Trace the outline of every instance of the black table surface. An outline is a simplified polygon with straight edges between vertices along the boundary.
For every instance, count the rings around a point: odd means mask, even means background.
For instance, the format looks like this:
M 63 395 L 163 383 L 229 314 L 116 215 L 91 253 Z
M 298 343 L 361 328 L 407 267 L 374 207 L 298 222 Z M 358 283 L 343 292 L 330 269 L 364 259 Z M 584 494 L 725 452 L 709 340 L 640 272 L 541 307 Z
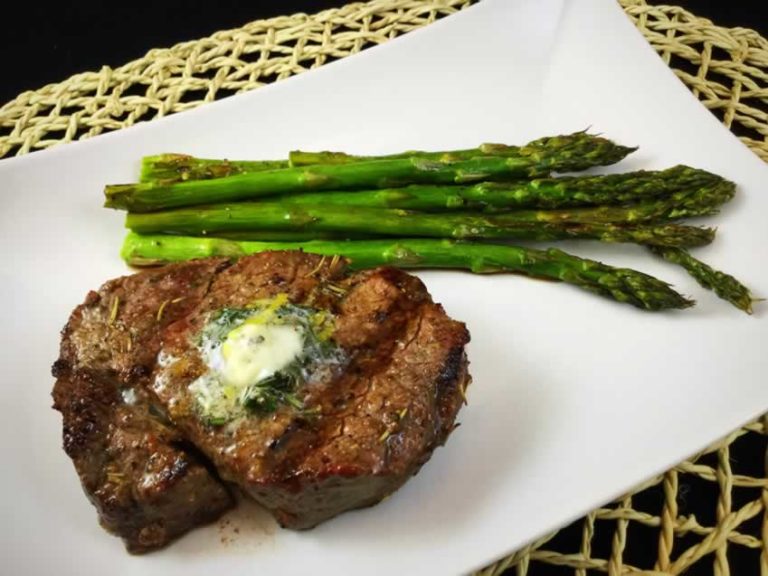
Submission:
M 21 92 L 65 79 L 75 73 L 99 69 L 103 65 L 116 66 L 142 56 L 151 48 L 166 47 L 179 42 L 204 37 L 218 30 L 238 27 L 252 20 L 298 12 L 310 13 L 346 4 L 345 0 L 282 0 L 278 2 L 221 0 L 217 2 L 180 0 L 117 6 L 113 3 L 84 1 L 73 3 L 46 3 L 26 4 L 17 8 L 19 17 L 6 22 L 0 47 L 0 60 L 5 70 L 0 87 L 0 104 L 11 99 Z M 768 2 L 752 0 L 649 0 L 653 3 L 678 4 L 723 26 L 740 26 L 754 28 L 768 38 Z

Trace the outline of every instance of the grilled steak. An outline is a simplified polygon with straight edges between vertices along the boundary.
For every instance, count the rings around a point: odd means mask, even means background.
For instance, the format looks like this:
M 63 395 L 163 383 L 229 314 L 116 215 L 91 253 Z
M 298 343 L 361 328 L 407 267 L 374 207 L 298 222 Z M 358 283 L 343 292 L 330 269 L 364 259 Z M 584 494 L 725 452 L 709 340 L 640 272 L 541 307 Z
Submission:
M 464 325 L 451 319 L 431 299 L 420 279 L 390 267 L 347 276 L 343 262 L 295 252 L 272 252 L 244 258 L 216 275 L 205 298 L 190 314 L 164 331 L 163 349 L 168 358 L 154 375 L 153 390 L 173 421 L 194 444 L 211 459 L 222 477 L 239 485 L 249 495 L 270 510 L 283 527 L 307 529 L 346 510 L 374 504 L 398 488 L 421 467 L 452 430 L 469 379 L 464 348 L 470 337 Z M 268 415 L 253 415 L 225 425 L 213 425 L 201 416 L 194 384 L 211 369 L 201 357 L 199 334 L 221 309 L 238 309 L 282 295 L 293 305 L 331 312 L 334 327 L 331 339 L 345 358 L 335 370 L 328 370 L 298 391 L 301 408 L 285 403 Z
M 61 356 L 56 365 L 55 407 L 64 415 L 64 444 L 105 527 L 124 537 L 130 551 L 143 551 L 161 545 L 196 524 L 210 520 L 231 505 L 231 498 L 217 477 L 234 484 L 268 509 L 285 528 L 306 529 L 349 509 L 375 504 L 413 476 L 450 434 L 469 379 L 464 349 L 470 337 L 464 325 L 449 318 L 416 277 L 388 267 L 349 275 L 343 261 L 296 252 L 273 252 L 244 257 L 233 263 L 215 258 L 181 264 L 110 281 L 74 312 L 63 334 Z
M 206 292 L 214 273 L 224 263 L 215 260 L 168 267 L 110 281 L 97 292 L 89 293 L 84 303 L 74 310 L 63 332 L 60 356 L 54 366 L 54 407 L 63 414 L 64 449 L 73 460 L 86 494 L 97 508 L 101 524 L 109 531 L 122 537 L 129 551 L 139 553 L 161 547 L 175 537 L 200 524 L 211 521 L 233 505 L 232 497 L 191 446 L 151 403 L 145 390 L 157 356 L 162 328 L 188 312 Z

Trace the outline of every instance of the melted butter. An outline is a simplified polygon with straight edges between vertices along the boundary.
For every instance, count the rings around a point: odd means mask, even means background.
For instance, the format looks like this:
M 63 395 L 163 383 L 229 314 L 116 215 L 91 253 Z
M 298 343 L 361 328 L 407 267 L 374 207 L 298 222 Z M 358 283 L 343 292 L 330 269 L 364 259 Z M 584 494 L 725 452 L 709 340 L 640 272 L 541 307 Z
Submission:
M 221 365 L 218 370 L 222 381 L 229 394 L 236 395 L 243 389 L 253 383 L 265 379 L 291 364 L 303 350 L 304 331 L 298 326 L 266 324 L 247 321 L 245 323 L 229 332 L 221 348 Z
M 132 388 L 122 389 L 121 394 L 123 402 L 128 405 L 135 405 L 138 399 L 135 389 Z

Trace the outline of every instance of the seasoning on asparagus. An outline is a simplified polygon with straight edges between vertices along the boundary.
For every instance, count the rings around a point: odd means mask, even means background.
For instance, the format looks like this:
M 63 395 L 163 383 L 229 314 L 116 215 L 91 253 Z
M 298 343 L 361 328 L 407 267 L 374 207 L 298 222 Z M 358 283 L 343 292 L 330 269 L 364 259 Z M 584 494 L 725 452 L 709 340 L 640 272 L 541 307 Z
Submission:
M 289 167 L 289 162 L 285 160 L 263 161 L 238 161 L 198 158 L 185 154 L 165 153 L 142 158 L 140 181 L 145 182 L 161 181 L 166 183 L 193 180 L 201 180 L 226 177 L 247 172 L 257 172 Z

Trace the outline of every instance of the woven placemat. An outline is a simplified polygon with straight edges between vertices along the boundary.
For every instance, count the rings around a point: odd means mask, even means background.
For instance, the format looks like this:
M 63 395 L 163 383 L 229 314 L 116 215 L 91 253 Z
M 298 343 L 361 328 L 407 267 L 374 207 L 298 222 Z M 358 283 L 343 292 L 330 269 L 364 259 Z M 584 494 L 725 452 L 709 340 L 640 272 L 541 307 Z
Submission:
M 150 50 L 146 56 L 114 69 L 106 66 L 97 72 L 77 74 L 61 82 L 23 93 L 0 109 L 0 157 L 31 152 L 65 142 L 86 138 L 184 110 L 237 93 L 253 89 L 350 55 L 426 25 L 471 4 L 477 0 L 376 0 L 366 3 L 357 3 L 311 15 L 300 14 L 251 22 L 241 28 L 219 32 L 207 38 L 179 44 L 171 48 Z
M 755 31 L 743 28 L 726 28 L 714 25 L 710 20 L 698 17 L 677 6 L 650 6 L 643 0 L 619 0 L 626 12 L 664 60 L 699 99 L 713 113 L 763 160 L 768 162 L 768 41 Z
M 151 51 L 144 57 L 114 69 L 106 67 L 22 94 L 0 108 L 0 157 L 20 154 L 130 126 L 276 81 L 381 43 L 453 13 L 477 0 L 373 0 L 309 16 L 301 14 L 253 22 L 238 29 L 220 32 L 208 38 Z M 768 575 L 768 476 L 765 459 L 768 440 L 768 418 L 744 426 L 703 452 L 637 488 L 634 492 L 509 556 L 480 572 L 487 576 L 506 572 L 519 575 L 556 574 L 663 574 Z M 700 100 L 762 158 L 768 162 L 768 42 L 752 30 L 718 27 L 675 6 L 648 6 L 644 0 L 619 0 L 625 10 L 652 45 Z

